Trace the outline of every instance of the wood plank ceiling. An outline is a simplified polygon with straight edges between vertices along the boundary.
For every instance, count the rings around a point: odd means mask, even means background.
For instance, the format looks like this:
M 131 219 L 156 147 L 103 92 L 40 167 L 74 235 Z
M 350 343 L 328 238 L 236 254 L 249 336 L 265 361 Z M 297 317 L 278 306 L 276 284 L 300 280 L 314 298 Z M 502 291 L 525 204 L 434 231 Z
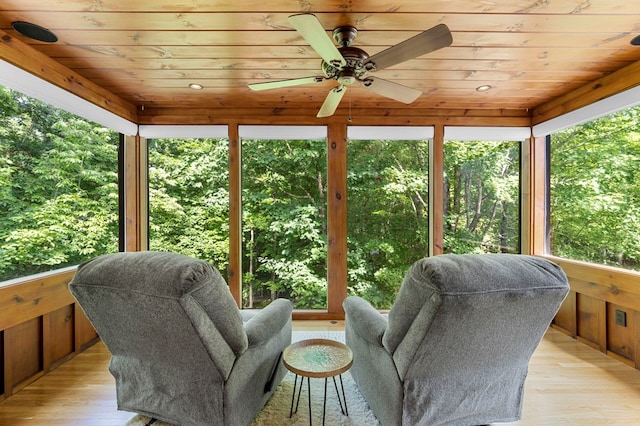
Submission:
M 531 109 L 640 60 L 640 47 L 629 42 L 640 33 L 640 6 L 636 0 L 430 0 L 389 1 L 315 0 L 265 0 L 257 1 L 235 0 L 1 0 L 0 5 L 0 29 L 140 109 L 231 108 L 237 113 L 263 111 L 265 116 L 285 114 L 314 117 L 330 89 L 337 85 L 336 81 L 256 92 L 247 89 L 248 83 L 321 75 L 321 58 L 291 26 L 287 16 L 298 13 L 314 13 L 330 36 L 335 26 L 352 25 L 359 30 L 354 44 L 372 55 L 443 22 L 452 30 L 453 45 L 378 72 L 374 75 L 424 92 L 409 108 L 515 111 L 514 115 L 528 115 Z M 388 112 L 407 106 L 352 85 L 335 115 L 346 115 L 349 107 L 360 110 L 383 109 Z M 54 43 L 42 43 L 23 36 L 12 28 L 13 21 L 27 21 L 52 30 L 59 39 Z M 481 84 L 493 87 L 487 92 L 475 91 Z M 188 88 L 191 83 L 202 84 L 202 91 Z

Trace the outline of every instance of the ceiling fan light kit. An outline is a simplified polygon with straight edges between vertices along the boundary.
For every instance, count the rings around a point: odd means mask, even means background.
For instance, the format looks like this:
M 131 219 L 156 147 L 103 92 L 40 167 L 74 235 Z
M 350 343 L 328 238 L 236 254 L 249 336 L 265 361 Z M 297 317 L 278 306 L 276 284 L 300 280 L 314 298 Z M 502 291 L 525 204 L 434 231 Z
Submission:
M 336 80 L 340 85 L 329 92 L 316 117 L 327 117 L 334 114 L 349 85 L 359 82 L 363 88 L 376 94 L 408 104 L 413 102 L 423 93 L 419 90 L 386 80 L 366 75 L 366 73 L 384 69 L 450 45 L 452 38 L 449 28 L 442 23 L 436 26 L 372 56 L 360 48 L 352 46 L 358 32 L 356 28 L 351 26 L 341 26 L 334 29 L 333 37 L 340 47 L 336 47 L 315 15 L 311 14 L 298 14 L 289 16 L 289 21 L 292 26 L 322 58 L 320 69 L 324 75 L 277 81 L 249 84 L 249 88 L 256 91 L 322 82 L 326 80 Z

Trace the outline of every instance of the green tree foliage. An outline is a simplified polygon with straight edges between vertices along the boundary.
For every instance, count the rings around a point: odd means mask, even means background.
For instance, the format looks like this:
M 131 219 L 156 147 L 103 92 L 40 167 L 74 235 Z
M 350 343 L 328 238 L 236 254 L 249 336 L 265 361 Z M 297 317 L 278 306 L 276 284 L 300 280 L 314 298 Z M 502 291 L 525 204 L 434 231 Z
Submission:
M 640 107 L 634 107 L 554 134 L 551 138 L 551 195 L 550 199 L 551 221 L 551 251 L 555 255 L 602 264 L 609 264 L 632 269 L 640 269 Z
M 445 143 L 444 164 L 444 252 L 449 253 L 497 253 L 520 252 L 520 187 L 519 142 L 485 142 L 449 141 Z
M 348 287 L 350 293 L 363 297 L 379 308 L 389 308 L 395 299 L 396 293 L 410 265 L 428 254 L 428 156 L 429 148 L 428 141 L 413 141 L 353 140 L 348 143 Z
M 242 147 L 243 169 L 242 195 L 243 205 L 243 260 L 245 305 L 257 307 L 275 297 L 288 297 L 297 308 L 326 308 L 327 283 L 326 278 L 327 244 L 326 193 L 326 142 L 322 140 L 244 140 Z
M 118 250 L 118 134 L 12 91 L 0 87 L 0 281 L 78 263 L 90 257 Z M 326 308 L 327 286 L 327 161 L 325 140 L 243 140 L 242 152 L 243 276 L 243 304 L 248 307 L 260 307 L 276 297 L 289 297 L 297 308 Z M 587 261 L 640 269 L 640 106 L 553 135 L 551 157 L 551 239 L 553 254 Z M 348 292 L 365 297 L 379 308 L 389 308 L 410 264 L 428 254 L 428 141 L 393 141 L 371 140 L 348 142 Z M 159 139 L 149 141 L 149 183 L 150 249 L 183 253 L 209 261 L 224 273 L 228 265 L 229 241 L 229 188 L 227 139 Z M 445 143 L 444 230 L 445 252 L 519 252 L 520 186 L 519 142 L 450 142 Z
M 228 235 L 229 200 L 228 163 L 228 142 L 224 139 L 201 138 L 203 139 L 151 139 L 148 144 L 149 160 L 149 249 L 159 251 L 173 251 L 205 260 L 213 264 L 224 274 L 228 265 L 229 240 Z
M 118 251 L 118 188 L 117 181 L 119 137 L 117 133 L 0 86 L 0 280 L 37 273 L 58 267 L 72 265 L 102 253 Z

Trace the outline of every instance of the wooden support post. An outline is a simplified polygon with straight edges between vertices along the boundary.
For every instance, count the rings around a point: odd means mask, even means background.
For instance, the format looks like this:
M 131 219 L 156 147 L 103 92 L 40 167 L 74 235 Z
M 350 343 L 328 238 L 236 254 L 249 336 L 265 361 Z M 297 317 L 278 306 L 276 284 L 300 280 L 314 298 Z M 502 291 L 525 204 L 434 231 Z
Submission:
M 125 251 L 139 251 L 148 249 L 148 232 L 147 181 L 147 150 L 146 139 L 135 136 L 124 136 L 124 192 L 125 205 L 124 209 L 125 219 Z
M 229 150 L 228 154 L 229 168 L 229 251 L 228 282 L 231 293 L 240 308 L 242 305 L 242 208 L 241 185 L 241 143 L 237 124 L 230 124 L 228 127 L 229 137 Z
M 529 228 L 529 236 L 527 248 L 522 247 L 523 253 L 541 255 L 546 253 L 548 249 L 547 244 L 547 222 L 548 216 L 547 206 L 548 190 L 547 186 L 548 170 L 548 145 L 546 137 L 537 137 L 532 139 L 529 145 L 529 166 L 528 170 L 529 178 L 529 206 L 523 206 L 523 211 L 527 212 L 529 216 L 523 219 Z
M 336 123 L 328 126 L 327 168 L 328 172 L 327 184 L 328 234 L 328 259 L 327 263 L 328 295 L 327 309 L 329 314 L 344 314 L 342 303 L 347 296 L 347 158 L 347 125 Z
M 430 144 L 429 161 L 429 233 L 430 237 L 429 252 L 430 256 L 438 255 L 443 253 L 443 218 L 444 210 L 443 206 L 444 198 L 444 128 L 443 124 L 437 124 L 434 128 L 434 135 L 432 143 Z

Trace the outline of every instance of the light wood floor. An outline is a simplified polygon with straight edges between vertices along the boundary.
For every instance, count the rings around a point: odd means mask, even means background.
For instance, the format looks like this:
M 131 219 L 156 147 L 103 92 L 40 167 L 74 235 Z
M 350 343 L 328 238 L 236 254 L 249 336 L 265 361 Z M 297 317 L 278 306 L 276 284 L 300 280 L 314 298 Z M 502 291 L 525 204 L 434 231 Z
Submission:
M 555 330 L 549 330 L 532 359 L 526 384 L 523 420 L 509 425 L 640 425 L 640 371 L 626 365 Z M 0 425 L 95 426 L 106 425 L 121 426 L 134 415 L 126 412 L 118 412 L 116 408 L 114 380 L 107 370 L 109 354 L 102 343 L 98 343 L 47 375 L 0 403 Z M 294 330 L 343 330 L 343 322 L 315 321 L 295 321 Z

